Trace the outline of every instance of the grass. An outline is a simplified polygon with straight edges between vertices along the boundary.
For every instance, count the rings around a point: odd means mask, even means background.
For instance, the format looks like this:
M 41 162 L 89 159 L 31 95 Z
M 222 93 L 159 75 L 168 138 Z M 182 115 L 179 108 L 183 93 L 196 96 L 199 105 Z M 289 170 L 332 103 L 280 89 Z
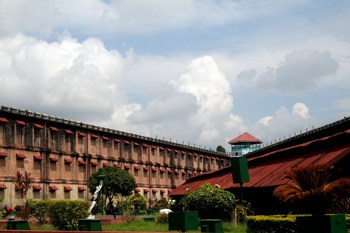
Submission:
M 132 222 L 120 223 L 119 223 L 103 226 L 103 231 L 147 231 L 160 232 L 164 232 L 168 231 L 168 224 L 158 224 L 154 222 L 149 222 L 145 221 L 142 219 L 138 219 Z M 229 233 L 246 233 L 247 230 L 246 225 L 239 225 L 235 228 L 231 223 L 227 222 L 223 222 L 223 231 Z M 198 231 L 187 231 L 190 232 L 200 232 L 200 227 L 198 227 Z M 174 231 L 172 232 L 176 232 L 178 231 Z
M 150 231 L 150 230 L 155 232 L 168 231 L 168 225 L 166 224 L 158 224 L 154 222 L 149 222 L 142 219 L 138 219 L 132 222 L 118 223 L 107 225 L 102 226 L 104 232 L 105 231 Z
M 120 223 L 116 223 L 108 225 L 102 225 L 103 231 L 135 231 L 135 232 L 139 231 L 166 232 L 168 231 L 168 224 L 158 224 L 155 222 L 151 222 L 145 221 L 141 218 L 132 222 Z M 239 225 L 235 228 L 231 223 L 227 222 L 223 222 L 223 231 L 229 233 L 246 233 L 247 229 L 246 225 Z M 53 225 L 49 224 L 42 224 L 42 225 L 30 223 L 30 229 L 33 230 L 57 230 Z M 198 231 L 189 231 L 187 232 L 194 233 L 200 232 L 200 227 L 198 227 Z M 6 229 L 6 225 L 0 227 L 0 229 Z M 171 231 L 174 232 L 178 232 L 176 231 Z
M 30 229 L 33 230 L 58 230 L 51 224 L 45 224 L 39 225 L 35 224 L 34 226 L 34 224 L 30 224 Z

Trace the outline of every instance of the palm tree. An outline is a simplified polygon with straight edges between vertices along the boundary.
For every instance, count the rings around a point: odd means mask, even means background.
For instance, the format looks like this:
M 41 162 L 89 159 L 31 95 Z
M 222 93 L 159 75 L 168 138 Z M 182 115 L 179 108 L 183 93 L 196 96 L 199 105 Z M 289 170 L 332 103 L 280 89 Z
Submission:
M 312 164 L 304 167 L 297 167 L 291 168 L 286 171 L 286 176 L 291 182 L 287 184 L 277 187 L 272 194 L 283 202 L 289 203 L 298 207 L 305 213 L 310 213 L 313 215 L 322 215 L 330 212 L 335 203 L 339 202 L 345 198 L 349 198 L 350 192 L 350 178 L 340 178 L 336 179 L 333 174 L 334 167 L 327 164 L 317 165 Z

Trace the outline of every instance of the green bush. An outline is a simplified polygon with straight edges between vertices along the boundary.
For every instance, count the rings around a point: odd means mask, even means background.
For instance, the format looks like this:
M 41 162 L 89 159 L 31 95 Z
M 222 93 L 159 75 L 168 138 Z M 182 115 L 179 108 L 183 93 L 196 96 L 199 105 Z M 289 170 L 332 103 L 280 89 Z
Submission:
M 248 216 L 247 219 L 247 233 L 267 233 L 271 232 L 280 233 L 294 233 L 296 229 L 295 216 L 287 215 L 281 216 L 275 215 L 277 216 Z
M 135 207 L 135 209 L 139 209 L 142 210 L 146 209 L 147 205 L 147 201 L 143 196 L 138 193 L 137 192 L 136 194 L 129 196 L 126 201 Z
M 248 216 L 247 219 L 247 233 L 268 233 L 272 232 L 277 233 L 295 233 L 296 231 L 296 219 L 297 215 L 272 215 L 268 216 Z M 347 224 L 349 229 L 350 223 L 350 215 L 346 215 Z
M 57 201 L 49 201 L 49 210 L 48 215 L 51 219 L 51 223 L 56 227 L 61 230 L 78 230 L 78 219 L 85 218 L 89 215 L 88 211 L 89 205 L 90 207 L 90 202 L 86 201 L 74 200 L 76 201 L 68 200 L 61 200 Z
M 190 192 L 185 196 L 181 199 L 180 204 L 184 206 L 186 210 L 198 211 L 201 218 L 213 218 L 230 219 L 232 213 L 236 202 L 235 196 L 231 193 L 227 191 L 221 189 L 218 186 L 214 187 L 207 183 L 202 185 L 199 189 L 193 192 Z
M 42 200 L 28 200 L 28 205 L 30 213 L 31 216 L 35 217 L 38 221 L 38 222 L 42 224 L 47 223 L 48 212 L 49 208 L 49 201 L 46 199 Z
M 156 217 L 156 223 L 159 224 L 167 224 L 168 222 L 168 214 L 163 213 L 161 214 L 157 214 Z

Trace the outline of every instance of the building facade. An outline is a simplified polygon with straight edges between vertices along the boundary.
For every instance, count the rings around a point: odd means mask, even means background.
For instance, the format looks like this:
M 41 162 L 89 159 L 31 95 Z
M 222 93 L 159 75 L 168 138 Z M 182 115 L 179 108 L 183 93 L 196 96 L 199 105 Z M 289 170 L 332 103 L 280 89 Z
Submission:
M 134 191 L 139 193 L 149 200 L 164 198 L 175 188 L 191 177 L 207 171 L 221 169 L 229 163 L 227 155 L 214 151 L 144 136 L 119 131 L 37 113 L 2 106 L 0 112 L 0 198 L 4 198 L 3 205 L 14 206 L 19 203 L 19 195 L 16 190 L 13 182 L 17 171 L 22 172 L 26 171 L 30 173 L 33 180 L 32 187 L 28 194 L 28 198 L 39 199 L 89 199 L 90 195 L 87 185 L 87 181 L 91 174 L 106 166 L 112 166 L 126 170 L 134 177 L 138 185 Z

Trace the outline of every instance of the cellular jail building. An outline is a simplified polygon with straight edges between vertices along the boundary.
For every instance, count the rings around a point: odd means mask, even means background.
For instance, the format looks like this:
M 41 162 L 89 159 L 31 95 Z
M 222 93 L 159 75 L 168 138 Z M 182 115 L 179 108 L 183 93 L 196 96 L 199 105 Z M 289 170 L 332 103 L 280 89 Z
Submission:
M 3 198 L 3 205 L 14 206 L 20 203 L 19 193 L 15 189 L 14 181 L 17 171 L 22 172 L 26 171 L 30 173 L 33 180 L 31 189 L 28 193 L 28 198 L 37 199 L 90 199 L 90 194 L 87 185 L 87 181 L 91 174 L 106 166 L 112 166 L 126 170 L 134 177 L 138 185 L 134 192 L 138 192 L 148 199 L 160 199 L 169 195 L 172 190 L 183 183 L 189 178 L 207 171 L 220 169 L 229 164 L 229 160 L 226 154 L 206 149 L 189 146 L 182 144 L 134 134 L 55 117 L 29 111 L 2 106 L 0 112 L 0 198 Z

